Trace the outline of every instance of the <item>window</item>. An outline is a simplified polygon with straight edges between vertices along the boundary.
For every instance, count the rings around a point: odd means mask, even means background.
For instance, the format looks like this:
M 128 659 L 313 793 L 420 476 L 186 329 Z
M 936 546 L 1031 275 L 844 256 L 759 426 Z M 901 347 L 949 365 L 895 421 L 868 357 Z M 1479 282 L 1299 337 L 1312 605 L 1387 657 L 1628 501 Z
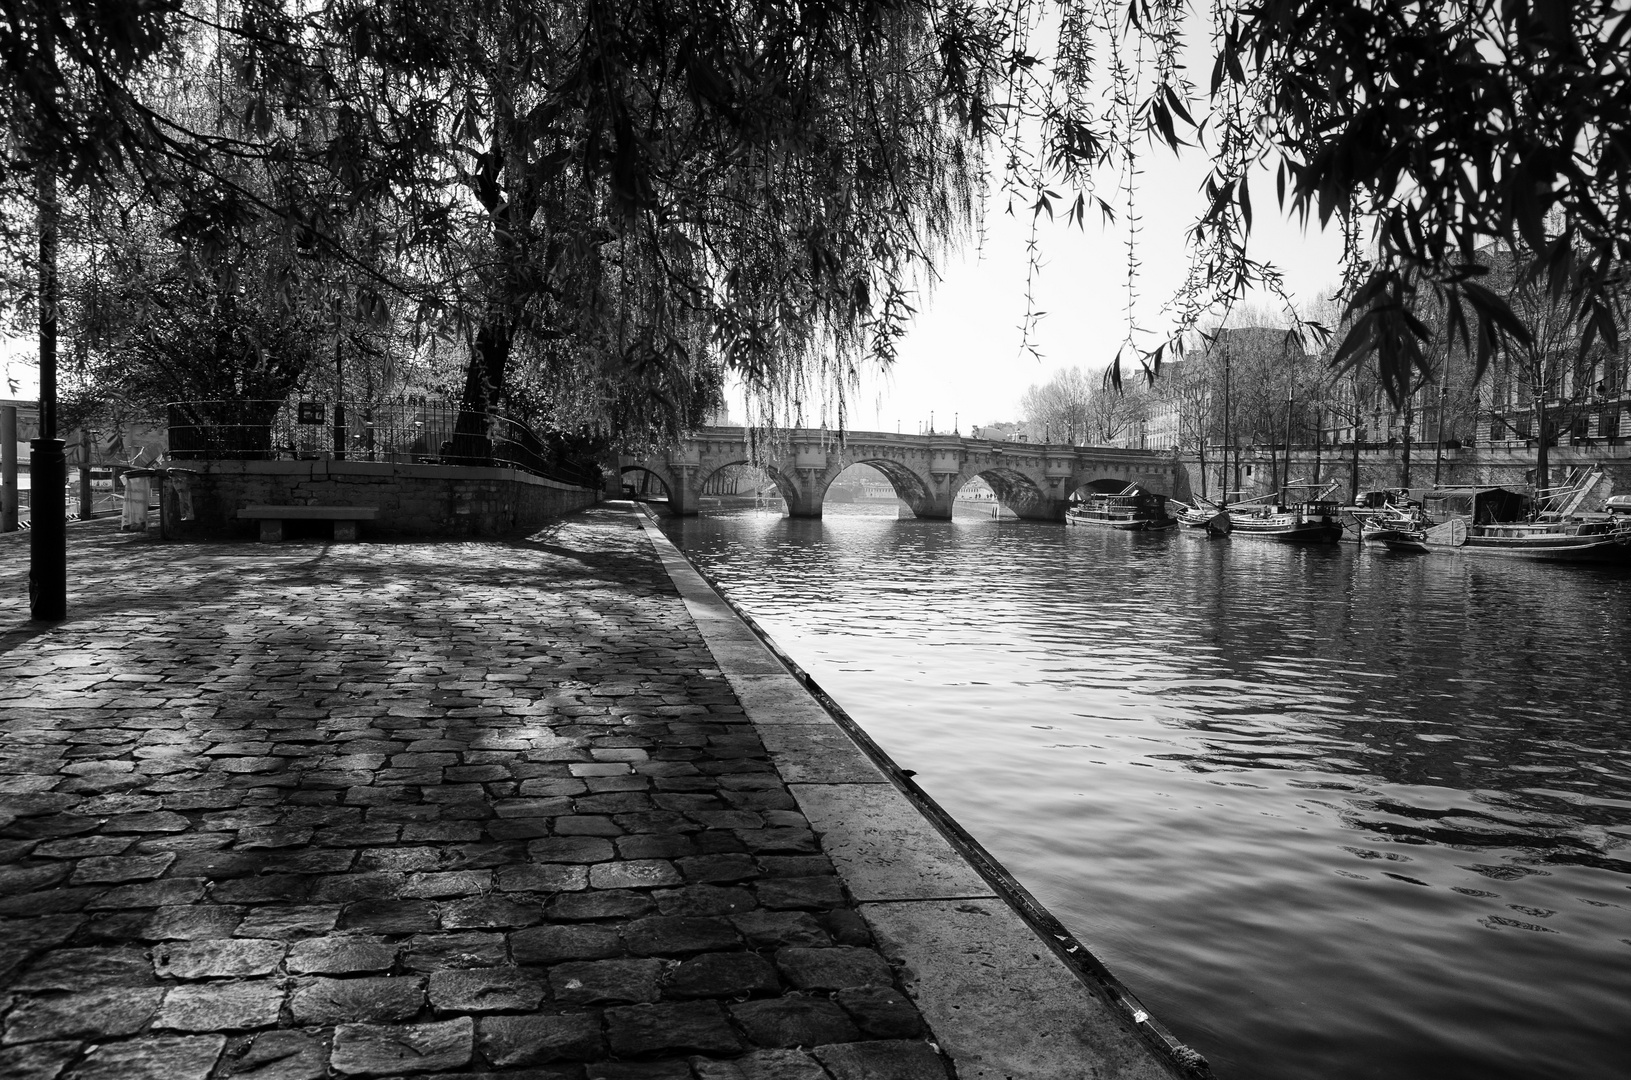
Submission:
M 1598 431 L 1600 437 L 1609 438 L 1617 437 L 1619 433 L 1620 421 L 1620 410 L 1616 408 L 1604 408 L 1599 412 L 1598 421 Z

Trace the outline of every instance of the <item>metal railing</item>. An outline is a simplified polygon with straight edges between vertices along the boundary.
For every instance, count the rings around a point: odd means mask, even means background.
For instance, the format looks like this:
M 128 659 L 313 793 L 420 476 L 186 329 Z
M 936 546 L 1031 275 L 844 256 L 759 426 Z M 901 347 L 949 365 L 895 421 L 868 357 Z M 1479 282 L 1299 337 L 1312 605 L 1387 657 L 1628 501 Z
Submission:
M 476 466 L 505 466 L 579 487 L 600 487 L 602 474 L 595 464 L 574 459 L 554 441 L 542 438 L 521 422 L 496 412 L 477 412 L 449 403 L 217 400 L 168 403 L 169 457 L 173 460 L 314 460 L 319 459 Z

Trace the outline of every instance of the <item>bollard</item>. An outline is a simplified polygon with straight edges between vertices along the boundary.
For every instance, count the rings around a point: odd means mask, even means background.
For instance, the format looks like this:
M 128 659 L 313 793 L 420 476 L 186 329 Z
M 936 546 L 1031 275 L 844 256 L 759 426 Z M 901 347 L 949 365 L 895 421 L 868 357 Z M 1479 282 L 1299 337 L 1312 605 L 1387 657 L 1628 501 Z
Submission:
M 66 618 L 66 467 L 63 441 L 54 437 L 31 440 L 30 474 L 31 478 L 31 568 L 29 585 L 31 617 L 36 620 L 54 621 Z

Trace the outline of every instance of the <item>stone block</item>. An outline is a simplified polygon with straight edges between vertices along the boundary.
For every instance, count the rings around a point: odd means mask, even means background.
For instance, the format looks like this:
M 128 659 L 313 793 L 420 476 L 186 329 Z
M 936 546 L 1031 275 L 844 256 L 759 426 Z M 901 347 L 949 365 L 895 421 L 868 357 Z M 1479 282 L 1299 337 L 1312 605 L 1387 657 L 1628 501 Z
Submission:
M 206 939 L 193 941 L 163 943 L 153 949 L 154 970 L 159 976 L 183 979 L 242 977 L 265 975 L 273 971 L 282 960 L 287 947 L 284 942 L 260 939 Z
M 433 931 L 439 927 L 436 910 L 430 902 L 421 900 L 366 900 L 348 904 L 344 907 L 339 925 L 343 928 L 386 934 L 397 934 Z
M 417 934 L 405 943 L 404 966 L 413 971 L 429 972 L 452 968 L 462 969 L 498 966 L 506 962 L 505 943 L 504 936 L 498 933 L 476 932 L 443 934 Z
M 520 930 L 511 935 L 510 948 L 517 963 L 546 965 L 571 960 L 603 959 L 618 956 L 623 952 L 621 936 L 614 927 L 594 925 L 551 925 Z
M 303 1032 L 288 1030 L 264 1032 L 227 1059 L 225 1075 L 246 1080 L 320 1080 L 327 1075 L 327 1051 L 321 1040 Z
M 584 890 L 588 885 L 588 869 L 582 865 L 552 864 L 535 864 L 529 865 L 504 867 L 497 872 L 497 888 L 504 892 L 531 892 L 554 893 Z
M 555 836 L 530 842 L 527 846 L 528 857 L 534 862 L 545 863 L 577 863 L 581 864 L 605 862 L 614 858 L 615 854 L 612 842 L 604 837 L 592 836 Z
M 655 916 L 632 921 L 623 928 L 623 939 L 628 950 L 635 955 L 675 956 L 707 951 L 735 949 L 741 945 L 741 937 L 728 919 L 716 917 L 685 917 Z
M 441 924 L 448 929 L 471 929 L 497 927 L 524 927 L 543 921 L 543 912 L 537 905 L 494 896 L 445 902 L 441 906 Z
M 817 916 L 818 920 L 838 944 L 862 947 L 874 945 L 870 929 L 859 913 L 849 908 L 838 908 L 821 913 Z
M 144 949 L 132 947 L 58 949 L 37 957 L 22 977 L 12 982 L 7 989 L 20 991 L 101 989 L 117 986 L 149 986 L 154 982 L 152 964 Z
M 645 888 L 676 885 L 683 879 L 672 863 L 658 859 L 642 860 L 624 860 L 600 863 L 589 867 L 589 884 L 593 889 L 606 889 Z
M 0 1048 L 0 1075 L 11 1080 L 58 1080 L 70 1061 L 79 1055 L 83 1045 L 77 1042 L 39 1042 Z
M 761 1047 L 784 1048 L 852 1041 L 861 1037 L 858 1029 L 838 1005 L 830 1000 L 799 997 L 784 997 L 730 1005 L 730 1014 L 754 1043 Z
M 743 853 L 727 853 L 723 854 L 702 855 L 678 859 L 677 863 L 686 880 L 693 883 L 728 884 L 750 880 L 761 876 L 762 870 L 751 856 Z
M 839 879 L 833 875 L 799 878 L 765 878 L 755 883 L 755 889 L 760 905 L 770 909 L 825 909 L 843 906 L 845 901 Z
M 311 878 L 303 874 L 284 873 L 280 874 L 265 874 L 217 883 L 211 890 L 212 899 L 220 903 L 242 903 L 299 902 L 305 900 L 313 885 Z
M 608 1045 L 613 1054 L 624 1057 L 664 1054 L 736 1054 L 743 1047 L 720 1004 L 709 1001 L 699 1001 L 616 1008 L 606 1010 Z
M 107 890 L 85 905 L 86 910 L 117 910 L 159 907 L 194 903 L 203 897 L 207 883 L 203 878 L 189 877 L 156 880 L 138 884 L 120 886 Z
M 890 1080 L 947 1080 L 948 1075 L 941 1057 L 925 1042 L 912 1040 L 857 1042 L 844 1045 L 817 1046 L 812 1053 L 828 1070 L 835 1080 L 879 1080 L 886 1077 Z
M 689 836 L 647 833 L 616 837 L 615 844 L 619 855 L 626 859 L 675 859 L 696 855 L 695 844 Z
M 269 980 L 238 984 L 201 984 L 176 987 L 168 992 L 154 1024 L 155 1029 L 194 1032 L 238 1030 L 272 1026 L 277 1023 L 283 997 L 282 981 Z
M 261 908 L 250 912 L 235 930 L 235 936 L 287 940 L 327 933 L 335 927 L 341 912 L 340 904 L 328 905 L 283 905 Z
M 103 1039 L 131 1035 L 143 1029 L 157 1012 L 164 992 L 161 988 L 117 988 L 22 1000 L 8 1013 L 2 1043 L 7 1044 L 75 1039 Z
M 688 959 L 674 969 L 663 988 L 663 996 L 670 998 L 729 998 L 778 993 L 781 987 L 775 968 L 761 956 L 750 952 L 712 952 Z
M 415 873 L 409 875 L 403 889 L 403 896 L 423 898 L 442 898 L 471 897 L 490 891 L 492 884 L 492 872 L 488 870 L 460 870 L 456 871 Z
M 319 903 L 334 902 L 343 903 L 367 900 L 386 900 L 399 898 L 406 880 L 406 874 L 390 872 L 362 872 L 364 873 L 328 875 L 318 879 L 311 894 L 311 899 Z
M 424 979 L 413 976 L 385 976 L 347 979 L 319 978 L 298 981 L 290 1000 L 290 1011 L 296 1023 L 304 1025 L 323 1025 L 409 1019 L 418 1013 L 424 1002 Z
M 610 890 L 560 894 L 549 900 L 546 910 L 553 921 L 582 921 L 615 918 L 635 918 L 655 911 L 655 905 L 649 894 L 626 890 Z
M 712 916 L 738 914 L 754 909 L 758 900 L 750 890 L 739 888 L 726 888 L 710 885 L 693 885 L 684 888 L 654 891 L 653 897 L 661 914 L 671 916 Z
M 923 1020 L 917 1009 L 903 993 L 889 986 L 868 986 L 841 990 L 837 995 L 838 1002 L 855 1022 L 864 1035 L 876 1038 L 893 1039 L 911 1039 L 924 1033 Z
M 693 1075 L 689 1061 L 678 1059 L 663 1061 L 628 1062 L 612 1061 L 593 1063 L 586 1067 L 584 1074 L 587 1080 L 692 1080 Z
M 462 1067 L 470 1062 L 474 1047 L 474 1021 L 467 1016 L 443 1022 L 397 1026 L 346 1024 L 336 1029 L 330 1063 L 336 1072 L 350 1076 L 378 1076 L 445 1071 Z
M 731 917 L 731 921 L 753 949 L 787 946 L 819 946 L 831 944 L 831 937 L 812 915 L 801 911 L 753 911 Z
M 72 1074 L 72 1080 L 208 1080 L 226 1044 L 226 1037 L 219 1035 L 144 1038 L 94 1047 Z
M 295 974 L 353 974 L 388 970 L 394 963 L 400 947 L 371 938 L 338 936 L 317 938 L 294 943 L 290 949 L 287 960 L 288 971 Z
M 563 963 L 549 970 L 549 983 L 553 1001 L 563 1005 L 593 1005 L 607 1003 L 627 1003 L 656 1002 L 659 996 L 658 983 L 664 966 L 658 960 L 612 959 L 596 961 L 579 961 Z
M 813 1057 L 800 1050 L 758 1050 L 729 1061 L 717 1061 L 695 1058 L 690 1061 L 698 1080 L 830 1080 L 829 1075 Z
M 501 1068 L 549 1063 L 555 1061 L 589 1061 L 604 1055 L 605 1049 L 599 1014 L 590 1012 L 554 1015 L 488 1016 L 480 1018 L 478 1026 L 478 1043 L 484 1056 L 496 1067 Z
M 784 977 L 795 987 L 806 990 L 834 991 L 852 987 L 893 985 L 894 977 L 891 968 L 879 954 L 869 949 L 839 946 L 828 948 L 784 947 L 775 953 L 775 962 Z
M 544 997 L 544 987 L 536 975 L 515 967 L 490 967 L 436 972 L 430 976 L 429 998 L 436 1011 L 468 1013 L 533 1010 Z
M 189 905 L 160 908 L 149 916 L 137 936 L 149 940 L 194 940 L 230 937 L 242 919 L 244 911 L 243 907 L 223 905 Z
M 106 883 L 111 884 L 149 880 L 161 876 L 177 858 L 173 852 L 150 855 L 93 857 L 80 860 L 73 871 L 68 883 L 75 885 Z

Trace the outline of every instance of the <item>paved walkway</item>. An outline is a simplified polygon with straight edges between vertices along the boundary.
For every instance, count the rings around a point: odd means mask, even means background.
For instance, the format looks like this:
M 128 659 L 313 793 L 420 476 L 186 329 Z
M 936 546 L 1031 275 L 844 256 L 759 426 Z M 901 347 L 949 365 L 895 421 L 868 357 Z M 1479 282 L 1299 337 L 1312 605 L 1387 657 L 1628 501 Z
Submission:
M 704 642 L 712 613 L 693 590 L 684 601 L 629 511 L 599 507 L 520 542 L 380 545 L 167 545 L 96 523 L 70 528 L 70 620 L 50 629 L 26 622 L 27 537 L 0 537 L 0 1076 L 108 1080 L 429 1075 L 572 1080 L 918 1080 L 1000 1075 L 971 1055 L 955 1067 L 901 983 L 929 1002 L 905 925 L 886 950 L 868 928 L 889 925 L 887 882 L 863 919 L 864 877 L 842 876 L 845 804 L 793 791 L 837 761 L 841 779 L 895 792 L 834 748 L 816 716 L 768 736 L 787 753 L 776 761 L 742 703 L 761 691 L 797 714 L 778 675 L 724 636 Z M 1074 1075 L 1158 1076 L 1132 1039 Z M 937 898 L 946 920 L 987 918 L 984 888 Z M 804 810 L 826 806 L 839 818 L 814 832 Z

